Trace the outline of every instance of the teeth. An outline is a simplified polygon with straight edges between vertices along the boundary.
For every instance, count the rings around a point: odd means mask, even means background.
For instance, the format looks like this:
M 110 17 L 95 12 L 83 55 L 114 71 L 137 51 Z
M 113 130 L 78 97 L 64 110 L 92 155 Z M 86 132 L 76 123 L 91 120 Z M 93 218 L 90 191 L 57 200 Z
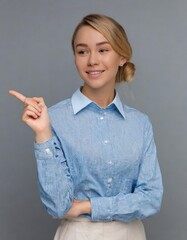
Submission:
M 92 75 L 102 73 L 99 71 L 95 72 L 97 71 L 93 72 L 87 72 Z

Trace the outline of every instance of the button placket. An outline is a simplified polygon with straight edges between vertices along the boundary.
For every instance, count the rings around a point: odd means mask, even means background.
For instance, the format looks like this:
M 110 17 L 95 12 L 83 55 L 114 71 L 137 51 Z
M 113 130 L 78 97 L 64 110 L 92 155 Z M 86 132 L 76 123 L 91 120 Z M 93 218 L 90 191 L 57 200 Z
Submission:
M 113 162 L 111 158 L 108 159 L 108 156 L 107 157 L 105 153 L 105 157 L 106 175 L 105 182 L 108 194 L 110 194 L 113 180 L 111 176 L 111 168 L 113 164 Z M 106 131 L 102 134 L 101 144 L 103 144 L 103 151 L 108 153 L 107 154 L 107 156 L 112 151 L 111 144 L 112 144 L 111 139 L 110 132 Z M 101 111 L 100 114 L 99 118 L 100 120 L 100 127 L 104 126 L 102 127 L 105 129 L 109 128 L 108 127 L 108 119 L 106 117 L 107 114 L 106 111 Z M 108 167 L 106 166 L 107 164 L 108 166 Z

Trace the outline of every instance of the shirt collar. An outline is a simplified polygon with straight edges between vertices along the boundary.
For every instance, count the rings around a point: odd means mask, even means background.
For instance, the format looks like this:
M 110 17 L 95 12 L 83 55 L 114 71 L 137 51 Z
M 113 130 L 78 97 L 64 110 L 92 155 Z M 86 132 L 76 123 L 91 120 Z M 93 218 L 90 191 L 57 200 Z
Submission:
M 114 104 L 120 113 L 123 117 L 125 120 L 126 118 L 124 108 L 118 93 L 117 91 L 114 99 L 112 103 L 110 104 Z
M 71 100 L 74 114 L 76 114 L 82 110 L 84 108 L 90 104 L 94 102 L 88 98 L 83 94 L 81 93 L 80 88 L 75 91 L 75 92 L 72 96 Z M 118 93 L 117 91 L 115 97 L 113 101 L 108 107 L 112 105 L 115 105 L 120 114 L 122 115 L 124 119 L 126 118 L 124 109 Z

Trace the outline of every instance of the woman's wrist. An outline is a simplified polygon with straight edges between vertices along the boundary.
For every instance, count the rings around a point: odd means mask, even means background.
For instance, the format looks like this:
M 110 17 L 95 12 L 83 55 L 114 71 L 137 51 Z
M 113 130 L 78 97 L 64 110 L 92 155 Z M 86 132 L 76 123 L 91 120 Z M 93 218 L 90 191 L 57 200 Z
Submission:
M 87 214 L 91 215 L 91 202 L 88 200 L 84 200 L 86 201 L 81 201 L 81 214 Z
M 35 141 L 36 143 L 40 143 L 48 141 L 52 136 L 52 133 L 50 128 L 42 132 L 38 133 L 36 133 L 35 137 Z

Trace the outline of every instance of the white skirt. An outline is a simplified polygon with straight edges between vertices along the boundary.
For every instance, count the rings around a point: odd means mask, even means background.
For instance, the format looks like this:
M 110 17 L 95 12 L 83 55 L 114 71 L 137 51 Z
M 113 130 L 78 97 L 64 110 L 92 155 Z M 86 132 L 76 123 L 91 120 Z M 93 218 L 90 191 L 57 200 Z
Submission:
M 54 240 L 146 240 L 146 238 L 144 228 L 142 222 L 137 220 L 130 223 L 126 223 L 118 221 L 106 222 L 93 222 L 88 219 L 89 218 L 83 217 L 79 217 L 77 218 L 73 218 L 63 219 L 57 230 L 55 235 Z

